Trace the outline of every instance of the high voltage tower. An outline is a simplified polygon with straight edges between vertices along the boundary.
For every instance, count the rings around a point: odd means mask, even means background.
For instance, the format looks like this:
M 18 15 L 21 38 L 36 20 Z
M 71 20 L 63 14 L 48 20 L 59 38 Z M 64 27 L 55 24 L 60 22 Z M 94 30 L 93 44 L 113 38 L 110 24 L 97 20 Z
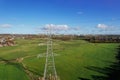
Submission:
M 46 57 L 46 61 L 44 71 L 44 80 L 58 80 L 57 74 L 55 66 L 54 56 L 53 52 L 53 48 L 52 45 L 53 47 L 52 38 L 52 28 L 50 27 L 47 32 L 48 39 L 47 42 L 47 48 Z

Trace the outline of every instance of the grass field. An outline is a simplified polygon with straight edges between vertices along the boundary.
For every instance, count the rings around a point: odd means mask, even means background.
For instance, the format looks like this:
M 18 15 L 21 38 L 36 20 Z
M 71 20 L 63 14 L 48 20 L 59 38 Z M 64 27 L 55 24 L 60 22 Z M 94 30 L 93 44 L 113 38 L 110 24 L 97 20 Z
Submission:
M 53 48 L 54 53 L 58 55 L 55 56 L 55 61 L 57 73 L 60 78 L 60 80 L 79 80 L 78 78 L 80 77 L 87 78 L 91 79 L 91 75 L 104 75 L 94 71 L 88 70 L 87 67 L 92 66 L 99 67 L 101 68 L 106 67 L 112 64 L 111 62 L 116 62 L 116 60 L 115 56 L 117 53 L 116 49 L 119 44 L 113 43 L 91 43 L 81 40 L 62 41 L 58 40 L 54 40 Z M 24 58 L 22 62 L 28 69 L 30 71 L 35 75 L 38 76 L 43 76 L 45 60 L 45 57 L 37 58 L 37 55 L 46 53 L 46 45 L 40 45 L 38 46 L 39 43 L 46 43 L 46 40 L 38 39 L 27 40 L 21 39 L 17 39 L 19 40 L 16 40 L 17 45 L 16 46 L 8 47 L 1 47 L 0 50 L 0 80 L 30 80 L 29 76 L 28 76 L 24 70 L 23 66 L 19 63 L 15 61 L 17 58 Z

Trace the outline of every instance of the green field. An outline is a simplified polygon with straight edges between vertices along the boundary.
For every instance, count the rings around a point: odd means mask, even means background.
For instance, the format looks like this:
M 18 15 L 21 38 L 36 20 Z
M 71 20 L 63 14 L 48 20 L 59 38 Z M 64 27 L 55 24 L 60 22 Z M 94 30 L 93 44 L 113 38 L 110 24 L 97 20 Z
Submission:
M 115 57 L 117 53 L 116 49 L 119 44 L 113 43 L 91 43 L 81 40 L 62 41 L 58 40 L 54 40 L 53 48 L 54 53 L 58 55 L 55 56 L 55 61 L 57 73 L 60 78 L 60 80 L 79 80 L 78 77 L 87 78 L 91 79 L 91 75 L 104 75 L 94 71 L 89 70 L 85 67 L 93 66 L 102 68 L 105 67 L 110 66 L 112 63 L 109 62 L 116 62 L 116 58 Z M 23 39 L 20 39 L 16 40 L 16 46 L 8 47 L 1 47 L 0 50 L 0 80 L 30 80 L 30 78 L 28 74 L 26 73 L 24 68 L 22 64 L 24 64 L 30 72 L 34 74 L 34 76 L 43 76 L 45 60 L 45 57 L 43 57 L 37 58 L 37 55 L 46 53 L 46 45 L 37 45 L 40 44 L 45 44 L 46 42 L 46 40 L 42 39 L 35 39 L 27 40 Z M 17 62 L 16 60 L 18 57 L 19 59 L 24 58 L 21 62 Z

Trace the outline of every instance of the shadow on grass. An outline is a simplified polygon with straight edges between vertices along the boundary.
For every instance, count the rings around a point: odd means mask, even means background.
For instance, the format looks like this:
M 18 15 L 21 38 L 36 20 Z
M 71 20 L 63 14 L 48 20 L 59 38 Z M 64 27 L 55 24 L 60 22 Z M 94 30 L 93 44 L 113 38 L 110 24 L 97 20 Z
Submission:
M 86 69 L 94 71 L 105 75 L 105 76 L 91 75 L 91 78 L 93 79 L 81 78 L 83 77 L 78 77 L 79 80 L 120 80 L 120 45 L 117 50 L 118 50 L 118 54 L 116 55 L 116 59 L 119 61 L 112 63 L 112 65 L 108 67 L 101 68 L 93 66 L 85 67 Z

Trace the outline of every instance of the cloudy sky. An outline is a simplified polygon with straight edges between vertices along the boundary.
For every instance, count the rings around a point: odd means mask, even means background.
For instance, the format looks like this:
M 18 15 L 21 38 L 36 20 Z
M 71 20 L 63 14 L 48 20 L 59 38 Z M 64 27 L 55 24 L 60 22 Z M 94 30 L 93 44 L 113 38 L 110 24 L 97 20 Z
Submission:
M 22 34 L 20 33 L 27 34 L 35 34 L 42 33 L 42 29 L 48 28 L 51 27 L 55 29 L 52 29 L 56 31 L 56 32 L 68 34 L 120 34 L 120 0 L 0 0 L 0 33 L 15 33 Z

